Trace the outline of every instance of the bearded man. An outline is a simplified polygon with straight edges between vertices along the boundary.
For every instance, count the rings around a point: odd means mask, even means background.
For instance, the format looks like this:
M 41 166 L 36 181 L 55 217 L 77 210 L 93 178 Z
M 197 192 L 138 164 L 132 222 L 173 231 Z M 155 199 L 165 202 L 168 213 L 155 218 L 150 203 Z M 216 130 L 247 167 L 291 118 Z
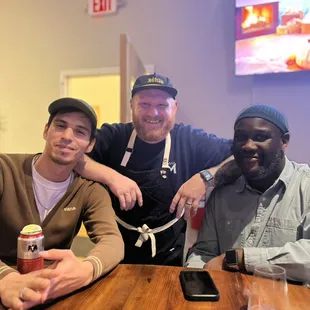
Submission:
M 180 124 L 175 124 L 175 120 L 178 104 L 175 99 L 177 92 L 168 78 L 157 74 L 139 76 L 133 87 L 131 103 L 132 115 L 132 123 L 123 124 L 103 124 L 101 129 L 97 131 L 95 148 L 90 155 L 95 161 L 86 158 L 81 168 L 77 168 L 79 172 L 86 177 L 106 184 L 116 196 L 112 195 L 113 205 L 125 244 L 125 258 L 123 263 L 140 264 L 173 265 L 182 265 L 182 260 L 185 236 L 186 223 L 182 215 L 185 210 L 185 219 L 196 213 L 199 201 L 206 192 L 206 186 L 211 184 L 218 165 L 231 155 L 231 140 L 221 139 L 202 130 Z
M 233 154 L 242 174 L 235 182 L 214 189 L 208 201 L 204 220 L 200 230 L 197 242 L 193 247 L 185 266 L 212 269 L 221 269 L 244 272 L 253 272 L 255 265 L 262 263 L 278 265 L 286 269 L 288 279 L 305 282 L 310 280 L 310 167 L 305 164 L 298 164 L 289 160 L 284 154 L 290 138 L 287 119 L 281 112 L 271 106 L 261 105 L 254 105 L 243 110 L 238 116 L 234 127 Z

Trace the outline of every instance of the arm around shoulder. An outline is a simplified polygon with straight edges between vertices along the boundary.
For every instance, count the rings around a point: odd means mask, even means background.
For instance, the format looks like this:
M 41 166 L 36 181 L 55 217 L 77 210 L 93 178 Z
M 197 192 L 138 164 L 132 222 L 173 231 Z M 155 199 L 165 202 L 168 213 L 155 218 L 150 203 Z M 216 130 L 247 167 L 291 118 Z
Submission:
M 81 160 L 80 160 L 75 168 L 76 171 L 82 176 L 88 179 L 93 180 L 97 182 L 105 184 L 109 186 L 113 183 L 113 181 L 118 174 L 119 173 L 114 170 L 106 166 L 95 161 L 85 154 Z
M 100 183 L 106 184 L 113 193 L 113 194 L 119 198 L 121 210 L 122 209 L 128 210 L 133 208 L 138 200 L 139 207 L 143 205 L 142 194 L 137 184 L 132 180 L 122 175 L 116 171 L 102 164 L 97 163 L 86 155 L 84 155 L 83 159 L 79 162 L 75 169 L 79 174 L 88 179 L 93 180 Z

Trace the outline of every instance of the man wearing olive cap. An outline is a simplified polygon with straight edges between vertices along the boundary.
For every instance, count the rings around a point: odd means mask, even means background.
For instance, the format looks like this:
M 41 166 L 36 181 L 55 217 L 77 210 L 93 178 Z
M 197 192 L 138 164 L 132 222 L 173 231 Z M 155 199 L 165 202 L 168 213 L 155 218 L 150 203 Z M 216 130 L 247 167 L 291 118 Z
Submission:
M 84 179 L 72 170 L 85 152 L 90 152 L 95 142 L 95 135 L 97 124 L 97 117 L 92 108 L 84 101 L 72 98 L 61 98 L 51 103 L 49 107 L 50 116 L 44 130 L 43 136 L 46 142 L 43 154 L 0 154 L 0 261 L 0 300 L 7 308 L 16 309 L 27 309 L 32 306 L 43 302 L 47 299 L 52 299 L 72 292 L 90 283 L 109 271 L 122 260 L 124 253 L 124 245 L 115 220 L 115 215 L 108 192 L 101 185 Z M 20 274 L 13 268 L 16 264 L 17 254 L 17 238 L 23 227 L 30 224 L 35 224 L 42 227 L 45 240 L 45 251 L 38 253 L 38 249 L 34 249 L 33 255 L 42 257 L 53 262 L 52 269 L 46 268 L 36 273 Z M 79 260 L 70 250 L 73 239 L 78 234 L 82 221 L 91 240 L 95 243 L 94 247 L 83 261 Z

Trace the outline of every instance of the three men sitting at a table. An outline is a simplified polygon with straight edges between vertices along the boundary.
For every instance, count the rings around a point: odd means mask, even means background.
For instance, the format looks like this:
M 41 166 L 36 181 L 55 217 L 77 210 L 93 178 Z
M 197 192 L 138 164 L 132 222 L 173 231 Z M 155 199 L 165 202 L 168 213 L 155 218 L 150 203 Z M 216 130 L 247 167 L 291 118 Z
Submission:
M 304 282 L 309 281 L 310 276 L 310 169 L 308 165 L 295 163 L 287 159 L 284 153 L 289 141 L 289 131 L 287 119 L 282 113 L 273 107 L 261 105 L 256 105 L 245 109 L 238 116 L 234 126 L 233 154 L 242 174 L 235 182 L 216 188 L 211 195 L 208 201 L 204 218 L 197 241 L 191 251 L 185 266 L 192 267 L 215 269 L 238 270 L 242 272 L 253 272 L 254 265 L 260 263 L 267 263 L 279 265 L 285 268 L 289 279 Z
M 95 135 L 97 120 L 95 112 L 86 102 L 70 98 L 63 98 L 53 102 L 49 107 L 50 117 L 44 130 L 45 148 L 42 154 L 28 155 L 20 154 L 8 155 L 0 154 L 0 245 L 0 300 L 7 307 L 13 309 L 27 309 L 48 299 L 52 299 L 69 293 L 87 285 L 115 267 L 124 258 L 124 244 L 115 220 L 115 215 L 108 192 L 101 185 L 85 179 L 76 174 L 73 169 L 85 152 L 91 151 L 95 142 Z M 29 224 L 37 224 L 42 227 L 45 239 L 45 251 L 40 253 L 42 258 L 54 261 L 50 267 L 37 272 L 21 275 L 9 266 L 16 265 L 17 247 L 17 238 L 22 228 Z M 84 222 L 88 235 L 95 245 L 86 258 L 81 262 L 69 249 L 74 237 L 78 232 L 82 222 Z

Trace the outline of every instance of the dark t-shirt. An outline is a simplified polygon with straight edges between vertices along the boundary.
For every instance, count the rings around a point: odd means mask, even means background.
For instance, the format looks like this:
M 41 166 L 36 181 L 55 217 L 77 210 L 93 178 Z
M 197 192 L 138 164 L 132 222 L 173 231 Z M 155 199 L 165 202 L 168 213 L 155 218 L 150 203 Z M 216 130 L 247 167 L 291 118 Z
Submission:
M 183 124 L 176 124 L 171 132 L 171 149 L 169 159 L 169 165 L 175 187 L 174 190 L 176 193 L 180 186 L 195 174 L 206 168 L 210 168 L 219 164 L 233 153 L 231 151 L 232 140 L 224 139 L 219 138 L 212 134 L 207 133 L 201 129 L 196 129 L 191 126 L 186 126 Z M 96 138 L 97 140 L 94 149 L 89 155 L 95 160 L 118 171 L 128 143 L 133 127 L 132 123 L 122 124 L 104 124 L 97 132 Z M 155 144 L 150 144 L 143 142 L 137 135 L 132 154 L 127 164 L 127 168 L 134 171 L 143 171 L 155 169 L 161 167 L 164 153 L 165 141 Z

